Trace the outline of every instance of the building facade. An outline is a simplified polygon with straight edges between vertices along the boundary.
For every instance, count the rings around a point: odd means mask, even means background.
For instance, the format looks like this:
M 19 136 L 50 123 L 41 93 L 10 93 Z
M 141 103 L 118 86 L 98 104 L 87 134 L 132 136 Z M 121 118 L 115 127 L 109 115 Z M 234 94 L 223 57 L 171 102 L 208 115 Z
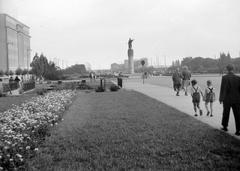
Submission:
M 30 69 L 30 55 L 31 51 L 30 46 L 30 42 L 29 27 L 18 21 L 10 16 L 6 14 L 0 13 L 0 70 L 4 71 L 8 70 L 9 72 L 10 70 L 14 72 L 17 68 L 26 69 Z

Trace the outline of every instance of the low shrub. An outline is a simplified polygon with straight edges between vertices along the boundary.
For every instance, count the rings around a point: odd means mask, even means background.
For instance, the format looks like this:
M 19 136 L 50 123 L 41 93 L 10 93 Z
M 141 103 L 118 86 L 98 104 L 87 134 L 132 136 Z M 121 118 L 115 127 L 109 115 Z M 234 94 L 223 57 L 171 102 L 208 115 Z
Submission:
M 111 85 L 113 86 L 110 86 L 110 91 L 118 91 L 119 89 L 119 87 L 115 85 Z
M 99 87 L 94 90 L 97 92 L 104 92 L 106 90 L 101 86 L 97 86 Z

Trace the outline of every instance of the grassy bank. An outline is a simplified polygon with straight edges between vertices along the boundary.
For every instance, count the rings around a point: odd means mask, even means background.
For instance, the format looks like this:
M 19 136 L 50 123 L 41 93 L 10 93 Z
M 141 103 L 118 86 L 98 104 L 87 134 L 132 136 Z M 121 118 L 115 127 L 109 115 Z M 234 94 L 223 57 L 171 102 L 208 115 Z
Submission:
M 34 158 L 28 161 L 29 170 L 56 170 L 60 171 L 75 170 L 225 170 L 240 170 L 240 142 L 233 137 L 198 121 L 191 117 L 177 110 L 139 93 L 132 91 L 124 92 L 86 93 L 79 93 L 75 101 L 65 114 L 63 118 L 64 120 L 53 129 L 50 137 L 47 137 L 45 142 L 39 150 L 38 155 Z

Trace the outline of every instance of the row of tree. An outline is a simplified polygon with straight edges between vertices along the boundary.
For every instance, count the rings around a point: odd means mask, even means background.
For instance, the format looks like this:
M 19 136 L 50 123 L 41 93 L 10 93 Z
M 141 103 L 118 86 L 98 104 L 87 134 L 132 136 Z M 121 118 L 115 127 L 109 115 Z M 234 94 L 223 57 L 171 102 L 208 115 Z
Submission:
M 21 75 L 25 76 L 23 75 L 31 74 L 31 71 L 27 70 L 29 69 L 24 69 L 18 68 L 14 71 L 10 70 L 8 71 L 7 69 L 6 71 L 0 70 L 0 76 L 5 76 L 3 75 L 7 76 L 11 75 L 9 76 L 17 75 L 17 76 Z
M 217 59 L 210 58 L 194 57 L 196 58 L 190 57 L 185 57 L 181 62 L 178 60 L 172 62 L 172 66 L 168 68 L 168 71 L 170 71 L 174 70 L 178 67 L 187 66 L 189 70 L 190 70 L 193 72 L 208 72 L 217 73 L 222 72 L 226 70 L 226 65 L 229 63 L 233 63 L 235 66 L 235 71 L 239 72 L 240 70 L 240 57 L 236 58 L 231 58 L 230 54 L 225 54 L 223 51 L 221 54 L 220 52 L 220 57 Z
M 35 75 L 36 79 L 44 77 L 42 78 L 49 80 L 57 80 L 62 79 L 67 77 L 63 75 L 72 75 L 70 74 L 84 75 L 88 74 L 86 70 L 85 65 L 81 64 L 77 64 L 72 66 L 65 69 L 62 69 L 56 65 L 53 61 L 48 61 L 48 59 L 42 53 L 40 56 L 36 53 L 34 57 L 33 56 L 33 60 L 30 64 L 31 68 L 30 70 L 26 69 L 17 68 L 15 71 L 9 70 L 5 70 L 7 71 L 0 70 L 0 76 L 11 76 L 15 75 L 19 76 L 20 75 L 24 76 L 28 74 Z
M 36 54 L 33 59 L 34 60 L 30 63 L 32 74 L 33 74 L 37 77 L 35 78 L 40 78 L 42 77 L 48 80 L 56 80 L 63 79 L 65 74 L 79 74 L 83 75 L 87 73 L 86 70 L 85 65 L 81 64 L 80 65 L 78 64 L 72 66 L 65 69 L 62 69 L 56 65 L 53 61 L 48 61 L 48 59 L 42 54 L 41 53 L 40 58 L 36 52 Z

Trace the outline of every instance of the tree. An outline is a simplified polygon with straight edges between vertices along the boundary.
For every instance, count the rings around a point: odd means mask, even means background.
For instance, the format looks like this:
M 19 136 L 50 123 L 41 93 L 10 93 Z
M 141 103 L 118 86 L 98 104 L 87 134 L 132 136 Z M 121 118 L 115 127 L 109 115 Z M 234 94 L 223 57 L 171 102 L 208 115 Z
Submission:
M 27 75 L 29 71 L 27 70 L 29 69 L 23 69 L 22 74 L 23 75 Z
M 234 59 L 232 60 L 234 61 L 232 61 L 235 66 L 235 71 L 239 72 L 240 70 L 240 58 L 239 57 Z
M 73 66 L 69 67 L 64 70 L 62 70 L 63 74 L 76 74 L 74 73 L 82 74 L 86 74 L 87 72 L 85 66 L 86 65 L 80 64 L 76 64 Z
M 17 68 L 15 72 L 16 75 L 18 76 L 22 74 L 23 70 L 21 68 Z
M 33 60 L 30 65 L 32 68 L 32 72 L 35 76 L 36 75 L 37 78 L 43 76 L 43 78 L 45 74 L 46 74 L 48 66 L 48 61 L 46 57 L 42 54 L 41 55 L 39 58 L 37 53 L 36 53 L 33 59 Z
M 183 60 L 181 62 L 181 66 L 188 66 L 189 62 L 192 61 L 193 58 L 191 57 L 187 57 L 183 58 Z
M 218 64 L 219 69 L 221 70 L 225 69 L 225 66 L 229 63 L 231 62 L 231 58 L 229 52 L 227 55 L 223 52 L 219 54 L 221 55 L 220 56 Z
M 2 70 L 0 70 L 0 76 L 3 76 L 4 75 L 4 71 Z
M 41 76 L 42 74 L 43 78 L 46 73 L 48 68 L 48 61 L 46 57 L 42 54 L 41 54 L 39 59 L 40 65 Z
M 34 74 L 33 73 L 32 69 L 30 69 L 29 72 L 30 75 Z
M 4 75 L 9 76 L 9 71 L 7 69 L 4 73 Z
M 15 75 L 14 74 L 14 73 L 11 69 L 9 72 L 10 77 L 11 76 Z
M 217 65 L 216 60 L 215 60 L 211 58 L 205 58 L 202 62 L 203 69 L 204 68 L 213 68 L 217 67 Z
M 44 78 L 50 80 L 58 80 L 62 78 L 62 72 L 60 68 L 56 66 L 54 62 L 50 61 L 48 64 L 46 71 L 44 74 Z

